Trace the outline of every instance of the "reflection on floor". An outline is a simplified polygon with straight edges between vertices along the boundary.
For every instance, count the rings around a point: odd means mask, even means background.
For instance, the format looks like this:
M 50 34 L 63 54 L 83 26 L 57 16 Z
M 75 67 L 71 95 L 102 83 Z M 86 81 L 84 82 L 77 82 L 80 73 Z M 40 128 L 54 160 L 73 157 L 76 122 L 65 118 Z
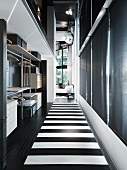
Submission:
M 98 144 L 95 139 L 93 134 L 79 106 L 74 100 L 69 100 L 64 98 L 58 99 L 57 99 L 50 109 L 42 126 L 41 127 L 35 140 L 24 163 L 23 170 L 43 170 L 41 169 L 48 170 L 72 170 L 70 169 L 77 170 L 109 170 L 109 167 L 102 153 Z

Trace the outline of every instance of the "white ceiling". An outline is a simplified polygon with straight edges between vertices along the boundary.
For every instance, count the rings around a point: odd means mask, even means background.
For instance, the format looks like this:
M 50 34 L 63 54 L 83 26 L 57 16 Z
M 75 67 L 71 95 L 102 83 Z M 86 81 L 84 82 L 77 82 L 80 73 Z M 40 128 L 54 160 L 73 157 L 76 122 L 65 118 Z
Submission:
M 27 44 L 28 50 L 32 51 L 36 51 L 39 52 L 42 56 L 50 57 L 54 57 L 53 53 L 46 39 L 42 30 L 38 29 L 40 27 L 37 27 L 37 23 L 35 23 L 33 19 L 29 13 L 30 11 L 28 12 L 22 1 L 23 0 L 0 0 L 0 18 L 5 20 L 6 22 L 7 20 L 7 33 L 13 33 L 17 34 L 23 39 L 27 42 Z

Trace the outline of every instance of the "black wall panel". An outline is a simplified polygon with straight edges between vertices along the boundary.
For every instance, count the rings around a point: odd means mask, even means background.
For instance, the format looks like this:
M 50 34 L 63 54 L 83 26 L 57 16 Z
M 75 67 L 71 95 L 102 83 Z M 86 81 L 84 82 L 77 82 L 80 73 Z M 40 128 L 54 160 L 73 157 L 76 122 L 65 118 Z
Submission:
M 80 57 L 80 94 L 86 101 L 86 82 L 87 78 L 86 69 L 86 58 L 87 60 L 86 55 L 86 48 L 82 53 L 82 55 Z
M 80 20 L 80 47 L 81 47 L 83 43 L 91 28 L 91 0 L 84 0 L 83 3 L 81 11 Z
M 106 0 L 92 0 L 92 4 L 91 3 L 91 0 L 84 0 L 83 3 L 81 10 L 80 21 L 80 47 L 81 47 L 90 30 L 91 28 L 91 5 L 92 5 L 92 25 L 94 23 L 98 15 Z
M 106 123 L 107 119 L 106 106 L 106 59 L 107 53 L 108 27 L 108 16 L 105 16 L 105 17 L 95 32 L 92 39 L 92 44 L 93 48 L 92 53 L 93 58 L 92 77 L 92 105 L 94 109 Z
M 86 59 L 87 57 L 86 64 L 87 62 L 86 67 L 87 78 L 86 85 L 86 89 L 87 101 L 90 106 L 91 104 L 91 42 L 90 40 L 86 48 Z
M 90 105 L 91 103 L 91 42 L 90 40 L 83 52 L 80 58 L 80 94 Z
M 110 127 L 127 142 L 127 1 L 125 0 L 120 0 L 122 1 L 117 0 L 113 5 L 111 9 L 110 8 L 111 26 L 111 55 L 110 53 L 111 61 L 111 67 L 110 74 L 111 72 L 110 81 L 110 119 L 109 124 L 110 122 Z
M 106 96 L 108 91 L 106 91 L 107 84 L 106 75 L 106 66 L 109 66 L 106 60 L 107 54 L 108 41 L 110 44 L 110 58 L 109 62 L 110 66 L 110 73 L 107 77 L 109 76 L 109 118 L 109 125 L 113 131 L 115 131 L 118 136 L 127 144 L 127 21 L 127 0 L 114 0 L 109 10 L 109 15 L 106 14 L 97 28 L 91 38 L 92 44 L 92 106 L 102 119 L 107 123 L 107 100 Z M 81 55 L 80 64 L 80 94 L 90 105 L 91 101 L 91 59 L 90 55 L 91 47 L 89 42 L 85 48 Z M 94 22 L 98 14 L 104 3 L 104 1 L 99 1 L 93 0 L 92 2 L 93 6 L 92 10 L 93 14 L 92 18 Z M 83 11 L 85 16 L 81 23 L 81 45 L 87 33 L 88 29 L 87 24 L 82 25 L 85 18 L 87 14 Z M 110 22 L 110 36 L 111 38 L 109 42 L 108 36 L 109 20 Z M 83 1 L 86 3 L 88 1 Z M 110 20 L 108 19 L 110 15 Z M 86 8 L 85 4 L 84 9 Z M 87 22 L 87 20 L 84 21 Z
M 94 23 L 98 15 L 106 0 L 92 0 L 92 23 Z
M 39 90 L 38 88 L 38 92 L 42 92 L 42 104 L 43 106 L 47 105 L 47 61 L 46 60 L 42 60 L 40 64 L 40 72 L 42 75 L 42 86 Z

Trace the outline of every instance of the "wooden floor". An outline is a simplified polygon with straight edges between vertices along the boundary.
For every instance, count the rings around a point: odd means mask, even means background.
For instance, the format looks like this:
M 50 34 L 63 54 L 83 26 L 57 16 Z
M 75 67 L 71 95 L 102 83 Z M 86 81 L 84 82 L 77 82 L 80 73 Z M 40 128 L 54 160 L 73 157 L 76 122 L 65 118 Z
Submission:
M 32 118 L 28 118 L 23 120 L 19 120 L 18 124 L 18 128 L 8 137 L 7 152 L 7 165 L 6 170 L 66 170 L 109 170 L 109 167 L 101 151 L 99 146 L 96 141 L 90 128 L 80 108 L 74 99 L 57 98 L 53 105 L 49 104 L 38 111 Z
M 38 133 L 44 121 L 49 109 L 50 109 L 51 105 L 52 104 L 47 104 L 47 106 L 43 106 L 43 108 L 40 108 L 35 114 L 32 118 L 26 118 L 22 120 L 20 119 L 18 122 L 18 128 L 16 128 L 12 134 L 7 138 L 7 167 L 4 169 L 7 170 L 23 170 L 23 165 L 27 155 L 28 155 L 30 148 L 31 150 L 32 145 L 35 140 Z

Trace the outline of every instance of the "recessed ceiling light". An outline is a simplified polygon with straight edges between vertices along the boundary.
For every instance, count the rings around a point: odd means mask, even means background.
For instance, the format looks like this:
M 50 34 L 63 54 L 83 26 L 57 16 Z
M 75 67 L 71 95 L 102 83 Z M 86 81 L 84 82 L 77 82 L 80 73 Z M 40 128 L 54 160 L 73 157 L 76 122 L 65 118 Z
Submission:
M 64 40 L 68 45 L 72 45 L 73 43 L 74 38 L 72 33 L 70 32 L 68 32 L 65 36 L 65 40 Z
M 70 9 L 64 12 L 68 15 L 72 15 L 73 13 L 72 9 Z

